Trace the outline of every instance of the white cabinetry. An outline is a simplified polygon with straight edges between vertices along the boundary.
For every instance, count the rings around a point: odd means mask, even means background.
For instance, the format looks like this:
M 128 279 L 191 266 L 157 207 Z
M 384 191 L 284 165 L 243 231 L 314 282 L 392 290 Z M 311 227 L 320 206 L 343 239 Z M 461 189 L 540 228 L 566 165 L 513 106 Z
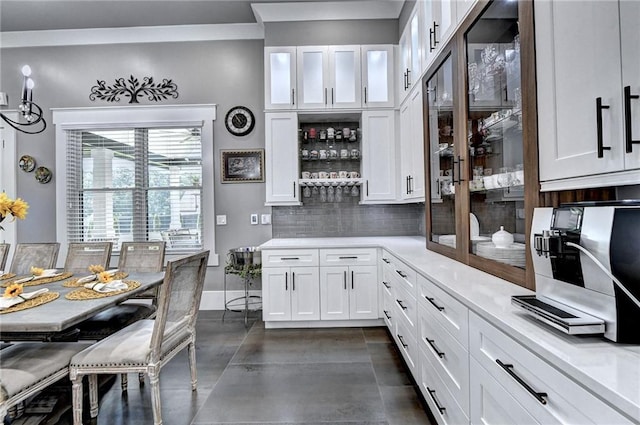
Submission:
M 267 110 L 280 109 L 291 109 L 296 107 L 296 47 L 265 47 L 264 61 L 265 71 L 265 107 Z
M 266 205 L 299 205 L 299 193 L 297 182 L 299 172 L 297 131 L 298 127 L 297 114 L 292 112 L 283 112 L 279 113 L 265 113 L 265 155 Z
M 422 90 L 419 84 L 411 93 L 409 97 L 401 107 L 400 112 L 400 140 L 401 162 L 400 172 L 401 180 L 401 199 L 414 202 L 423 202 L 425 198 L 424 179 L 424 151 L 423 128 L 423 105 Z
M 378 319 L 377 255 L 376 249 L 353 249 L 326 249 L 320 250 L 320 290 L 321 320 L 341 320 Z
M 262 273 L 263 320 L 266 322 L 271 321 L 299 321 L 320 320 L 318 250 L 269 250 L 262 253 L 263 268 Z
M 400 103 L 408 95 L 414 85 L 419 82 L 422 69 L 422 54 L 420 24 L 420 14 L 417 2 L 410 18 L 401 36 L 399 43 L 400 55 L 398 76 L 401 77 L 398 88 L 400 95 Z
M 395 79 L 394 76 L 395 63 L 394 58 L 394 46 L 390 45 L 362 45 L 361 50 L 362 84 L 363 94 L 362 92 L 362 108 L 373 108 L 378 107 L 391 108 L 395 107 L 394 84 Z
M 396 145 L 395 141 L 396 135 L 395 124 L 396 112 L 392 110 L 362 111 L 362 134 L 363 138 L 362 149 L 362 178 L 366 181 L 362 196 L 363 203 L 381 203 L 396 200 L 397 196 Z
M 636 24 L 640 18 L 640 4 L 632 1 L 609 1 L 587 2 L 578 7 L 573 2 L 553 1 L 536 1 L 535 7 L 540 171 L 542 190 L 555 190 L 637 183 L 639 172 L 628 172 L 640 168 L 640 147 L 632 143 L 640 138 L 640 100 L 633 96 L 640 95 L 640 61 L 637 48 L 640 37 L 640 27 Z
M 517 342 L 501 332 L 476 314 L 471 313 L 469 318 L 470 328 L 470 354 L 479 367 L 472 367 L 470 394 L 472 423 L 504 423 L 505 415 L 514 416 L 508 423 L 525 423 L 521 418 L 525 411 L 536 420 L 532 423 L 587 424 L 631 424 L 630 420 L 622 416 L 577 383 Z M 499 403 L 503 410 L 498 410 L 494 403 Z M 508 393 L 512 397 L 503 397 Z
M 424 61 L 425 68 L 429 65 L 442 46 L 446 43 L 452 34 L 458 21 L 456 10 L 456 0 L 433 0 L 420 2 L 423 12 L 422 28 L 423 36 L 422 54 Z

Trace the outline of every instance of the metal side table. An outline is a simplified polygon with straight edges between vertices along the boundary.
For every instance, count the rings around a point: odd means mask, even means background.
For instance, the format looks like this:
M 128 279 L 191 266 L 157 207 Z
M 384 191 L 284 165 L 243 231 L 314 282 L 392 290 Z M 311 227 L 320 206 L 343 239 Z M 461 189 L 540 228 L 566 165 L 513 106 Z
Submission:
M 262 309 L 262 300 L 261 296 L 250 294 L 249 289 L 254 280 L 261 276 L 261 264 L 251 265 L 240 266 L 228 265 L 225 267 L 224 280 L 224 300 L 225 310 L 222 316 L 223 322 L 227 311 L 240 312 L 244 311 L 244 316 L 245 326 L 248 326 L 248 314 L 250 310 L 255 311 Z M 227 294 L 227 279 L 228 275 L 235 275 L 240 276 L 244 284 L 244 294 L 240 296 L 228 299 Z

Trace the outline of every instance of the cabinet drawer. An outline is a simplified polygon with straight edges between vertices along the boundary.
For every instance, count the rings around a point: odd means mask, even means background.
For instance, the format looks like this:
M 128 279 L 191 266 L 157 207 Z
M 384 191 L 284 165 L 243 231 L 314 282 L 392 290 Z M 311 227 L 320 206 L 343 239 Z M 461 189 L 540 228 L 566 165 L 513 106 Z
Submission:
M 469 312 L 468 308 L 424 277 L 418 274 L 418 294 L 419 303 L 424 306 L 426 311 L 430 313 L 434 320 L 441 324 L 467 351 L 468 349 L 468 318 Z
M 393 288 L 393 298 L 399 319 L 404 321 L 408 331 L 410 331 L 415 338 L 417 334 L 417 303 L 414 297 L 408 294 L 405 288 L 398 286 Z
M 632 422 L 614 410 L 608 405 L 574 381 L 484 320 L 471 311 L 470 316 L 470 354 L 529 412 L 541 423 L 618 424 L 628 424 Z M 540 393 L 547 393 L 543 397 Z
M 346 266 L 361 265 L 377 265 L 377 248 L 350 248 L 346 249 L 320 249 L 320 266 L 335 266 L 342 265 Z
M 468 424 L 469 420 L 466 414 L 457 403 L 455 398 L 449 392 L 437 373 L 435 368 L 428 357 L 424 352 L 420 352 L 420 376 L 416 377 L 421 391 L 433 415 L 440 425 L 453 425 Z
M 382 298 L 382 312 L 383 318 L 388 329 L 393 333 L 395 329 L 394 326 L 395 322 L 397 319 L 396 314 L 397 316 L 396 310 L 394 306 L 395 301 L 393 298 L 392 294 L 387 291 L 383 287 Z
M 387 269 L 393 272 L 394 277 L 405 286 L 409 293 L 415 297 L 416 291 L 416 285 L 417 273 L 410 267 L 386 251 L 383 251 L 382 256 L 383 268 Z
M 419 370 L 418 361 L 419 351 L 414 333 L 410 332 L 406 327 L 403 321 L 399 320 L 394 320 L 395 326 L 394 338 L 401 353 L 414 378 L 418 377 Z M 395 311 L 399 310 L 396 305 Z
M 262 250 L 262 266 L 265 267 L 302 266 L 319 266 L 319 254 L 317 249 L 298 249 L 294 250 Z
M 418 308 L 419 318 L 419 331 L 418 346 L 429 359 L 449 391 L 457 401 L 465 414 L 469 415 L 469 394 L 468 390 L 469 376 L 469 355 L 466 349 L 436 321 L 426 311 L 426 306 L 420 304 Z

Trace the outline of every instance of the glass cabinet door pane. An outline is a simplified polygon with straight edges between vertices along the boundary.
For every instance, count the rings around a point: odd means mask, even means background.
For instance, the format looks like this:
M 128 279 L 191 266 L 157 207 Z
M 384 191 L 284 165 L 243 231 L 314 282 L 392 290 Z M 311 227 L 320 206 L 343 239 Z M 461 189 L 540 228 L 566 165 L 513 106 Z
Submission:
M 368 88 L 368 97 L 367 101 L 372 102 L 386 102 L 389 100 L 388 67 L 389 58 L 386 50 L 368 50 L 366 56 L 366 65 L 367 78 L 366 85 Z
M 324 80 L 326 53 L 320 49 L 316 51 L 302 51 L 302 91 L 301 95 L 303 104 L 323 104 L 326 102 L 325 95 L 325 84 Z
M 466 34 L 468 101 L 467 121 L 470 176 L 469 189 L 471 216 L 470 231 L 471 253 L 496 261 L 523 268 L 525 264 L 524 175 L 523 140 L 520 91 L 521 87 L 520 58 L 518 24 L 518 2 L 495 0 Z M 507 243 L 495 245 L 490 237 L 501 229 L 513 236 L 513 243 L 508 243 L 511 237 L 507 235 Z
M 292 55 L 288 52 L 278 52 L 269 54 L 271 74 L 270 84 L 271 86 L 269 104 L 283 104 L 287 105 L 291 103 L 292 83 L 291 75 L 292 61 Z
M 456 248 L 455 207 L 454 155 L 454 138 L 453 130 L 454 118 L 453 95 L 453 76 L 452 59 L 450 55 L 427 83 L 428 100 L 429 139 L 431 166 L 431 201 L 431 232 L 429 236 L 431 241 Z
M 356 59 L 359 58 L 354 50 L 342 51 L 334 51 L 334 67 L 333 71 L 335 80 L 335 92 L 333 95 L 337 104 L 344 103 L 354 103 L 360 87 L 356 87 L 356 72 L 358 75 L 360 71 L 357 66 Z

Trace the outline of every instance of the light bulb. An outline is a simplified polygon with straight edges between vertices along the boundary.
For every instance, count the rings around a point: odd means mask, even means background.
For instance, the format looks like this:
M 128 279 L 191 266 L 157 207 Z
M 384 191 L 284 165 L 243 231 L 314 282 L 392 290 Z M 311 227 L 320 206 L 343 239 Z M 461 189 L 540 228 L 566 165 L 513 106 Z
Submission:
M 30 76 L 32 71 L 29 65 L 24 65 L 21 70 L 23 75 L 26 77 Z
M 28 78 L 26 84 L 27 89 L 31 90 L 32 89 L 33 89 L 35 84 L 33 80 L 30 78 Z

